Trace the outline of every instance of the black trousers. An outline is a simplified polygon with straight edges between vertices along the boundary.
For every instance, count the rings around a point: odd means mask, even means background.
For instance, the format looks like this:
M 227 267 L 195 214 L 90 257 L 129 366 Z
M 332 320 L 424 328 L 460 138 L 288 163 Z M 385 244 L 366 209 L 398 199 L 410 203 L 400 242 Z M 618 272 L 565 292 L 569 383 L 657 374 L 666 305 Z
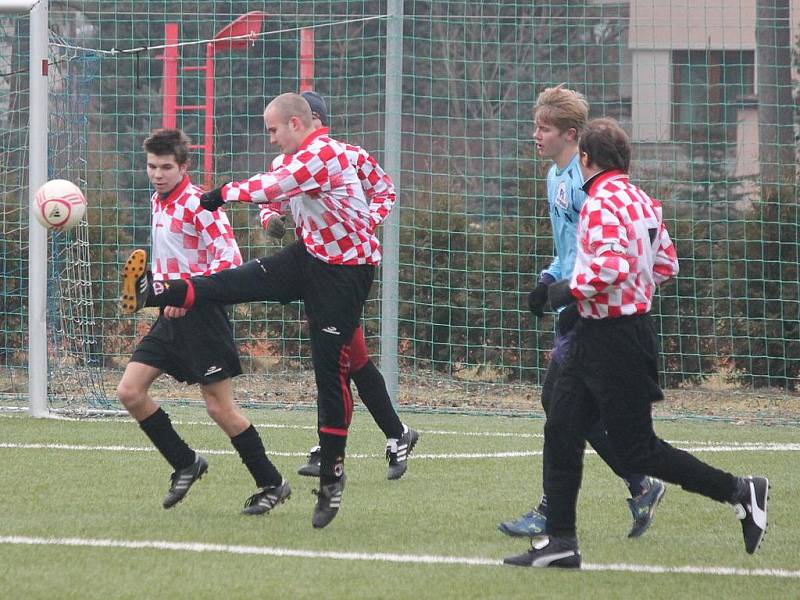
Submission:
M 612 470 L 617 476 L 624 480 L 629 487 L 633 484 L 638 484 L 642 478 L 641 474 L 630 472 L 617 458 L 612 449 L 607 435 L 605 426 L 598 412 L 595 419 L 586 424 L 586 428 L 583 432 L 584 438 L 594 449 L 600 457 Z M 542 388 L 542 394 L 541 399 L 546 418 L 549 418 L 552 401 L 553 391 L 562 371 L 561 361 L 551 357 Z M 547 488 L 547 481 L 550 476 L 552 452 L 545 438 L 542 461 L 542 475 L 543 489 Z
M 212 275 L 191 278 L 195 306 L 212 303 L 229 305 L 257 301 L 275 301 L 286 303 L 303 300 L 310 329 L 311 351 L 318 397 L 318 425 L 320 432 L 342 437 L 346 437 L 352 415 L 353 403 L 350 388 L 350 343 L 360 318 L 374 278 L 374 267 L 370 265 L 330 265 L 310 255 L 301 242 L 295 242 L 274 255 L 250 261 L 235 269 L 226 269 Z
M 604 423 L 611 448 L 625 470 L 657 477 L 721 502 L 730 501 L 736 486 L 736 477 L 709 466 L 685 451 L 679 450 L 657 437 L 653 429 L 650 403 L 664 398 L 658 382 L 658 341 L 654 323 L 649 314 L 599 320 L 581 319 L 576 327 L 572 343 L 564 359 L 561 372 L 554 386 L 545 428 L 545 446 L 549 448 L 549 473 L 544 485 L 548 501 L 547 533 L 556 536 L 574 536 L 576 531 L 576 503 L 581 482 L 586 433 L 599 418 Z

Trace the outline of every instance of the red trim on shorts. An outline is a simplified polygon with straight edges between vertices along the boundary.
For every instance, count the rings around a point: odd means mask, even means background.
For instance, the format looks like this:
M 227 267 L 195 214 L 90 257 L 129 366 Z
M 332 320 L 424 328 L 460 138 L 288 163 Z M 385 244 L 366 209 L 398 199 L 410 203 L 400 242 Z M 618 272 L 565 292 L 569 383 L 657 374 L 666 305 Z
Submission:
M 191 309 L 193 307 L 195 300 L 195 292 L 193 284 L 190 280 L 186 280 L 187 288 L 184 302 L 181 308 L 187 309 Z

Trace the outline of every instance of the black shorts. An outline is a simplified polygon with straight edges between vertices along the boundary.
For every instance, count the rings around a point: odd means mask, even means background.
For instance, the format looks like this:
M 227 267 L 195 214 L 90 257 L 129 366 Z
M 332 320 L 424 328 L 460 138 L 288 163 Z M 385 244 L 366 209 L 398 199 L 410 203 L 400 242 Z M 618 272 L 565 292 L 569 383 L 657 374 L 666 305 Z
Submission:
M 218 382 L 242 374 L 238 352 L 233 337 L 233 330 L 225 306 L 210 304 L 192 308 L 184 317 L 169 319 L 161 314 L 148 333 L 142 339 L 132 354 L 131 361 L 145 364 L 161 370 L 181 382 L 207 384 Z

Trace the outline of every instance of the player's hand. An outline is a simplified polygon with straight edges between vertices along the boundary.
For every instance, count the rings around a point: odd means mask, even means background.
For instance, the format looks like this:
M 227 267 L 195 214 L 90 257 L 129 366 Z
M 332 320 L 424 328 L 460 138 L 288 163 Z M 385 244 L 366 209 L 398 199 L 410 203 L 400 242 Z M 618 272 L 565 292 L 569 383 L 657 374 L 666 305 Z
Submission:
M 266 230 L 269 236 L 278 239 L 282 239 L 286 232 L 286 219 L 285 215 L 274 215 L 267 222 Z
M 528 306 L 531 313 L 537 317 L 544 317 L 544 307 L 548 299 L 548 284 L 540 281 L 533 290 L 528 293 Z
M 212 211 L 216 210 L 220 207 L 225 204 L 222 195 L 222 187 L 219 187 L 204 193 L 200 196 L 200 204 L 205 210 Z
M 172 306 L 165 306 L 163 313 L 166 318 L 181 318 L 187 314 L 188 310 L 184 308 Z
M 550 285 L 548 289 L 548 296 L 552 309 L 555 310 L 562 307 L 576 302 L 576 298 L 572 295 L 568 279 L 564 279 Z
M 564 308 L 558 315 L 557 326 L 559 334 L 563 336 L 573 329 L 580 318 L 577 306 L 577 304 L 573 303 Z

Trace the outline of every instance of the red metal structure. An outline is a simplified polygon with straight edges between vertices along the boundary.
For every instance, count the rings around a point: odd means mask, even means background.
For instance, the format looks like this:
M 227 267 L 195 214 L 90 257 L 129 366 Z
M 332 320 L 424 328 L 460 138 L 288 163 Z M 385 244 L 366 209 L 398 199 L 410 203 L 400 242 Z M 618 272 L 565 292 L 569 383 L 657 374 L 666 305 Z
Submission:
M 204 185 L 207 190 L 213 188 L 213 136 L 214 98 L 214 57 L 220 53 L 246 49 L 248 45 L 261 30 L 266 13 L 253 11 L 240 16 L 217 33 L 212 41 L 207 44 L 205 65 L 198 66 L 183 66 L 181 71 L 205 71 L 205 103 L 196 105 L 181 105 L 177 104 L 178 46 L 178 23 L 168 23 L 165 27 L 165 51 L 162 57 L 164 61 L 164 70 L 163 127 L 176 127 L 178 112 L 196 111 L 204 113 L 204 134 L 203 143 L 191 147 L 203 150 Z
M 205 71 L 205 100 L 203 104 L 193 105 L 179 105 L 177 101 L 179 51 L 177 46 L 179 39 L 179 25 L 175 23 L 167 23 L 165 27 L 165 51 L 161 57 L 164 61 L 163 90 L 163 127 L 177 127 L 177 112 L 202 112 L 204 119 L 204 129 L 203 144 L 192 145 L 192 149 L 203 149 L 204 188 L 212 189 L 214 176 L 213 165 L 214 71 L 214 57 L 219 53 L 245 50 L 262 28 L 263 21 L 267 14 L 259 11 L 253 11 L 242 15 L 220 30 L 206 47 L 206 60 L 203 66 L 183 66 L 180 71 Z M 313 90 L 314 70 L 314 29 L 304 27 L 300 31 L 299 92 Z
M 314 69 L 314 30 L 310 28 L 303 28 L 300 32 L 300 50 L 299 54 L 300 58 L 299 75 L 299 92 L 313 91 Z

